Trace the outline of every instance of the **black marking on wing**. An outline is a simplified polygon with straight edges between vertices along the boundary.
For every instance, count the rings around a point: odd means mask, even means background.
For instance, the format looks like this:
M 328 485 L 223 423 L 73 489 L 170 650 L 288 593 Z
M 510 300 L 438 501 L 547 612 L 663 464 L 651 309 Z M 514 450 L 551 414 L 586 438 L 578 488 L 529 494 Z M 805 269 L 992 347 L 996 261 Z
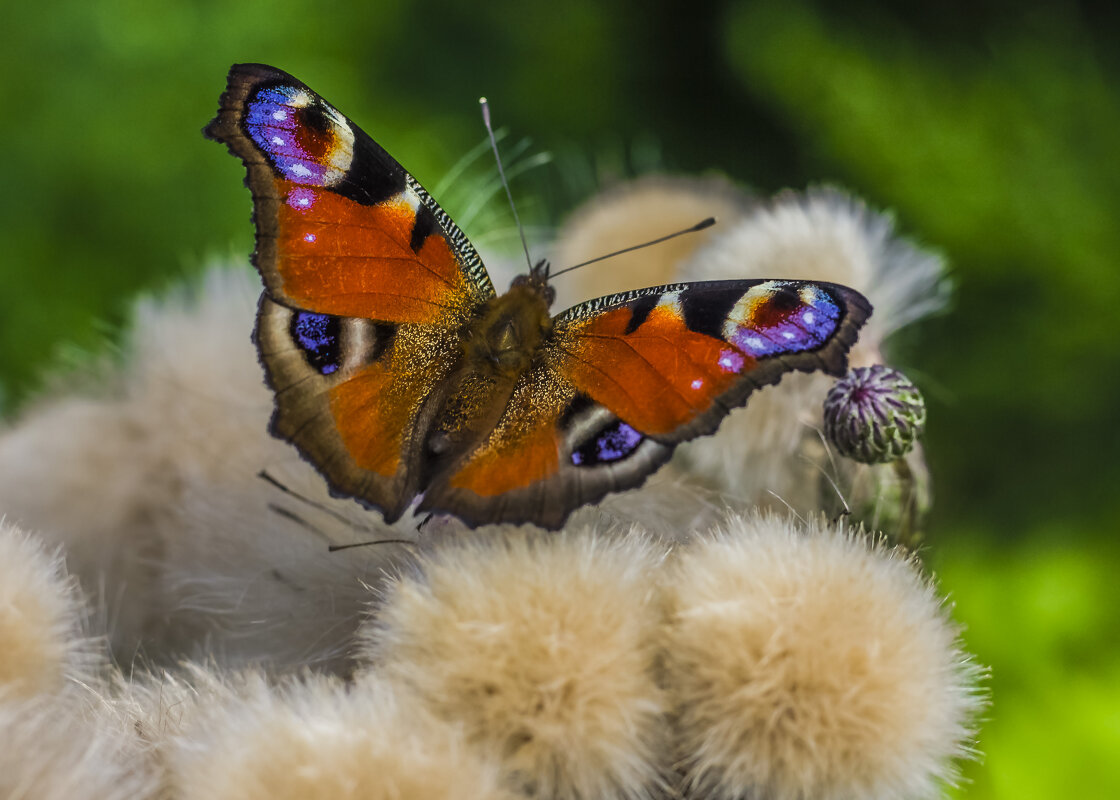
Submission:
M 422 205 L 417 212 L 411 233 L 410 246 L 413 252 L 419 252 L 427 238 L 438 230 L 434 214 L 428 206 Z
M 372 322 L 374 343 L 368 357 L 370 362 L 380 359 L 389 349 L 395 340 L 396 335 L 398 331 L 398 325 L 392 323 L 376 322 Z
M 305 108 L 294 108 L 292 111 L 300 123 L 319 134 L 326 134 L 333 131 L 334 123 L 329 116 L 324 102 L 320 99 Z
M 405 176 L 407 184 L 421 200 L 421 204 L 432 213 L 437 227 L 448 240 L 481 299 L 495 296 L 493 286 L 480 257 L 472 244 L 462 231 L 415 178 L 406 172 Z M 352 126 L 358 131 L 357 126 Z
M 648 317 L 659 301 L 662 295 L 658 294 L 651 294 L 640 297 L 631 304 L 631 308 L 632 314 L 625 330 L 626 335 L 637 329 Z
M 723 339 L 723 329 L 728 316 L 745 292 L 721 291 L 698 291 L 687 289 L 681 295 L 681 306 L 683 310 L 685 324 L 690 330 L 719 339 Z
M 803 302 L 800 295 L 795 287 L 787 284 L 781 284 L 768 296 L 766 302 L 769 310 L 783 315 L 796 310 L 802 306 Z M 843 303 L 839 301 L 838 305 L 842 308 Z
M 406 188 L 407 180 L 405 170 L 363 131 L 357 125 L 349 124 L 354 136 L 353 159 L 350 168 L 344 178 L 329 189 L 362 205 L 374 205 L 382 203 L 394 197 Z
M 586 395 L 581 393 L 577 393 L 568 404 L 562 413 L 559 419 L 558 425 L 561 430 L 567 429 L 576 418 L 591 408 L 597 405 L 591 398 Z

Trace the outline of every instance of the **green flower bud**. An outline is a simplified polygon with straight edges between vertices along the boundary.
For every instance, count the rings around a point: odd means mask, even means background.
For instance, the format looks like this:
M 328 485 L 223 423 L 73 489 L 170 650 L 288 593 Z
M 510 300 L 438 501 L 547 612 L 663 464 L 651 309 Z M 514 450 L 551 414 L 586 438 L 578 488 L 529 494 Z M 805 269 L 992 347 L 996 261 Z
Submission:
M 824 403 L 824 429 L 827 438 L 842 455 L 863 463 L 883 463 L 893 461 L 907 455 L 924 429 L 926 414 L 924 399 L 915 385 L 901 373 L 884 365 L 851 369 L 829 392 Z

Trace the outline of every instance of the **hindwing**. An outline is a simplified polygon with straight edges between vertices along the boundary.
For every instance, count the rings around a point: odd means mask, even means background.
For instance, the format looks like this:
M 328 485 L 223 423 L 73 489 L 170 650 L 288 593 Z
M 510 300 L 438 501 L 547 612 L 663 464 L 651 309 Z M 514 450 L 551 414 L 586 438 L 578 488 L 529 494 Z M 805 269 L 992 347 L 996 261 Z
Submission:
M 458 342 L 456 332 L 435 326 L 402 323 L 397 325 L 297 311 L 275 302 L 265 295 L 261 299 L 255 336 L 268 381 L 277 398 L 270 428 L 273 434 L 291 442 L 324 475 L 333 493 L 353 498 L 381 510 L 390 522 L 400 517 L 419 490 L 421 444 L 440 392 L 457 360 Z

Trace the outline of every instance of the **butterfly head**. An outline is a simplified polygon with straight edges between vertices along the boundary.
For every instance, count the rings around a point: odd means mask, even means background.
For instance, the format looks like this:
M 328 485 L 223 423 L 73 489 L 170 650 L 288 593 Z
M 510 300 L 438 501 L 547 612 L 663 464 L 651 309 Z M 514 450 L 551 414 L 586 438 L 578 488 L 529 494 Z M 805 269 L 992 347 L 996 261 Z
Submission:
M 511 283 L 511 290 L 524 288 L 533 291 L 544 300 L 546 307 L 550 307 L 556 296 L 555 290 L 549 282 L 550 266 L 548 260 L 542 259 L 530 268 L 529 274 L 518 275 Z

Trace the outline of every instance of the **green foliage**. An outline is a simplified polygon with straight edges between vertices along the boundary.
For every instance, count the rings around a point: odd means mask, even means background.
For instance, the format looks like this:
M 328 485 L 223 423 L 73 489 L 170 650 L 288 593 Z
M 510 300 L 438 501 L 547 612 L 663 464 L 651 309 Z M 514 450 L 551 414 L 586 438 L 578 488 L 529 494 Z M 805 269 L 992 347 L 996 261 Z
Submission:
M 1011 552 L 985 539 L 984 531 L 974 530 L 935 552 L 935 567 L 955 604 L 954 615 L 966 625 L 965 642 L 981 663 L 991 665 L 991 705 L 980 736 L 984 760 L 968 764 L 964 774 L 969 783 L 955 794 L 963 798 L 1120 797 L 1120 773 L 1112 766 L 1120 749 L 1120 653 L 1115 634 L 1120 628 L 1120 589 L 1115 580 L 1113 566 L 1120 555 L 1116 546 L 1088 542 L 1077 528 L 1051 527 L 1039 530 L 1030 540 Z
M 1012 516 L 1094 514 L 1120 475 L 1104 444 L 1120 444 L 1112 419 L 1120 389 L 1120 317 L 1114 312 L 1120 296 L 1120 227 L 1115 222 L 1120 196 L 1116 142 L 1120 140 L 1120 98 L 1083 22 L 1059 5 L 1047 12 L 1028 13 L 987 35 L 981 47 L 931 41 L 898 23 L 881 19 L 872 27 L 842 15 L 824 16 L 797 2 L 740 7 L 731 17 L 726 40 L 729 60 L 746 85 L 780 112 L 806 147 L 837 171 L 841 180 L 898 212 L 908 226 L 949 254 L 958 284 L 958 312 L 929 326 L 918 367 L 933 377 L 956 401 L 930 413 L 943 426 L 932 446 L 940 467 L 935 473 L 963 497 L 982 493 L 994 524 L 1006 524 Z M 1059 486 L 1052 481 L 1053 461 L 1068 461 L 1077 478 Z M 1015 479 L 993 487 L 992 475 L 1010 476 L 996 465 L 1016 465 Z
M 896 354 L 929 400 L 928 445 L 937 493 L 930 546 L 970 628 L 969 645 L 993 670 L 994 707 L 984 731 L 985 764 L 970 768 L 969 798 L 1117 795 L 1120 776 L 1102 774 L 1117 746 L 1120 693 L 1113 547 L 1099 552 L 1118 527 L 1112 488 L 1120 481 L 1120 428 L 1114 421 L 1120 390 L 1120 224 L 1120 114 L 1115 11 L 1084 12 L 1071 3 L 1004 4 L 992 0 L 926 5 L 796 0 L 651 5 L 626 2 L 359 3 L 78 0 L 6 8 L 0 39 L 4 87 L 4 191 L 0 195 L 0 398 L 18 404 L 67 343 L 89 351 L 121 320 L 134 293 L 170 283 L 214 255 L 248 253 L 252 239 L 241 167 L 199 132 L 214 112 L 228 66 L 235 61 L 273 62 L 321 90 L 432 188 L 483 138 L 475 98 L 486 93 L 512 148 L 526 135 L 536 141 L 525 153 L 557 151 L 557 162 L 517 178 L 514 186 L 530 216 L 551 223 L 600 181 L 656 163 L 691 171 L 717 169 L 764 191 L 822 181 L 839 181 L 876 205 L 896 209 L 902 230 L 947 252 L 958 285 L 955 310 L 896 341 Z M 510 235 L 504 212 L 478 208 L 477 198 L 451 187 L 440 195 L 474 239 Z

